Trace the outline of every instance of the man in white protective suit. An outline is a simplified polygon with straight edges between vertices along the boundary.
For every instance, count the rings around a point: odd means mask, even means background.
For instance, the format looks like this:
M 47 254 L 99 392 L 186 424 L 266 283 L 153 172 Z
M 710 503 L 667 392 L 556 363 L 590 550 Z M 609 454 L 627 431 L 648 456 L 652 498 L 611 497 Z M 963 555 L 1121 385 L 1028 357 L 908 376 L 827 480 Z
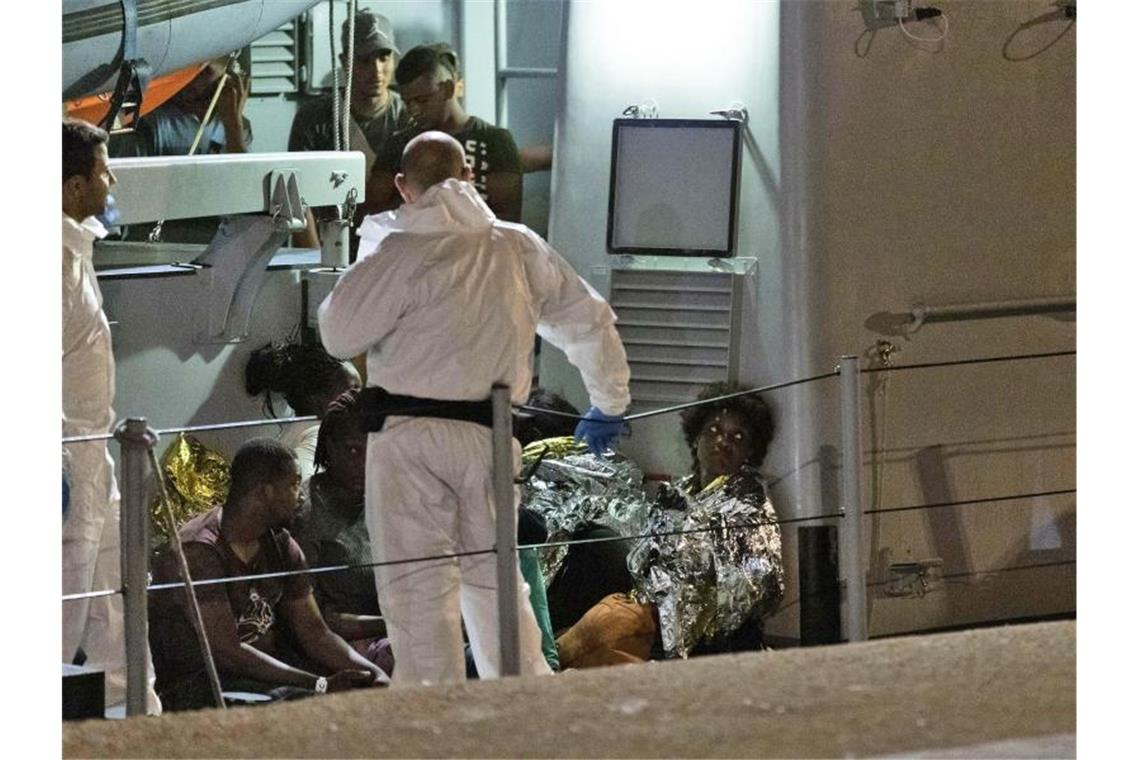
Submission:
M 562 349 L 581 373 L 593 406 L 578 431 L 596 451 L 615 442 L 628 400 L 629 369 L 610 306 L 541 237 L 523 225 L 498 221 L 472 185 L 461 145 L 445 132 L 424 132 L 407 144 L 395 182 L 405 204 L 397 210 L 371 217 L 362 230 L 361 257 L 343 276 L 319 310 L 320 335 L 329 353 L 346 358 L 367 350 L 368 392 L 380 387 L 389 394 L 377 407 L 391 416 L 372 425 L 367 448 L 366 521 L 376 561 L 385 562 L 489 549 L 495 544 L 489 392 L 494 383 L 507 383 L 514 403 L 524 403 L 530 390 L 534 333 Z M 395 659 L 394 684 L 462 681 L 465 676 L 461 615 L 481 679 L 500 673 L 494 555 L 483 555 L 377 567 L 377 589 Z M 519 574 L 519 619 L 522 674 L 549 673 L 527 587 Z M 433 417 L 399 415 L 398 398 L 408 414 L 436 402 L 452 410 Z M 516 472 L 521 452 L 516 440 L 514 450 Z
M 106 132 L 83 121 L 70 119 L 63 121 L 62 222 L 62 430 L 65 437 L 108 433 L 113 426 L 114 366 L 110 331 L 93 265 L 93 241 L 107 233 L 95 216 L 103 213 L 114 177 L 108 165 Z M 62 592 L 67 594 L 120 588 L 120 544 L 119 493 L 105 440 L 69 444 L 64 447 L 71 492 L 62 530 Z M 105 706 L 112 710 L 126 699 L 126 671 L 122 600 L 118 594 L 62 603 L 62 662 L 71 663 L 80 648 L 86 653 L 86 666 L 105 671 Z M 151 668 L 146 709 L 154 715 L 161 711 Z

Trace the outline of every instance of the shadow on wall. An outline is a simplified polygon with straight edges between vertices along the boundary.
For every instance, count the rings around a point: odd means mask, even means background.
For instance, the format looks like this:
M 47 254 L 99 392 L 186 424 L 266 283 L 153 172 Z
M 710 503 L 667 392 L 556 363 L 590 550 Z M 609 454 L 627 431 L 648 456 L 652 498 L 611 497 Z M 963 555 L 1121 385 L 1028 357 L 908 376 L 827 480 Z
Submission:
M 778 181 L 771 167 L 765 158 L 749 126 L 745 125 L 743 130 L 744 144 L 764 188 L 774 207 L 779 205 L 780 198 L 780 189 Z
M 1075 25 L 1076 19 L 1074 6 L 1070 15 L 1068 3 L 1060 3 L 1057 9 L 1030 19 L 1015 29 L 1005 41 L 1002 50 L 1002 57 L 1011 62 L 1018 62 L 1030 60 L 1046 52 L 1069 33 Z M 1053 28 L 1039 28 L 1046 24 L 1058 21 L 1065 22 L 1058 34 Z

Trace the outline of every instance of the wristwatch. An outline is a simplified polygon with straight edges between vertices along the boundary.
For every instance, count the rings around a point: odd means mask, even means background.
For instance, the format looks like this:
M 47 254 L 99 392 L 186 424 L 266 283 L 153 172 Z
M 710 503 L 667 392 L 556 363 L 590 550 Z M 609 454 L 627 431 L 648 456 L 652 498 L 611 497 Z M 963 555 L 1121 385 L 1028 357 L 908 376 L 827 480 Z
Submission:
M 327 693 L 328 687 L 328 681 L 326 677 L 320 676 L 317 679 L 313 688 L 314 692 L 318 694 L 322 694 Z

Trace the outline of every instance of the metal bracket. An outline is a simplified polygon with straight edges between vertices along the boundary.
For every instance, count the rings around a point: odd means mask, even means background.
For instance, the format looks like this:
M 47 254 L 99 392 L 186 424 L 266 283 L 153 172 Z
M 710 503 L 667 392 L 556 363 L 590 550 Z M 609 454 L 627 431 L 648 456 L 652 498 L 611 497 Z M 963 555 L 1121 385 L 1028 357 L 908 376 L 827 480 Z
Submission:
M 741 122 L 743 125 L 747 126 L 749 122 L 749 113 L 747 107 L 738 102 L 734 102 L 728 108 L 715 110 L 708 112 L 712 115 L 718 115 L 728 120 Z
M 940 581 L 943 562 L 940 557 L 916 561 L 891 563 L 888 568 L 889 579 L 883 595 L 890 597 L 922 597 Z
M 257 295 L 267 274 L 266 269 L 272 257 L 289 236 L 291 228 L 283 213 L 275 216 L 254 215 L 229 217 L 224 219 L 205 253 L 193 262 L 205 266 L 200 279 L 206 291 L 199 300 L 199 322 L 205 326 L 197 339 L 199 343 L 236 343 L 246 339 Z
M 307 207 L 299 193 L 296 175 L 292 170 L 272 170 L 269 175 L 269 181 L 270 195 L 268 207 L 273 218 L 282 220 L 287 224 L 289 231 L 297 231 L 306 228 L 306 215 Z

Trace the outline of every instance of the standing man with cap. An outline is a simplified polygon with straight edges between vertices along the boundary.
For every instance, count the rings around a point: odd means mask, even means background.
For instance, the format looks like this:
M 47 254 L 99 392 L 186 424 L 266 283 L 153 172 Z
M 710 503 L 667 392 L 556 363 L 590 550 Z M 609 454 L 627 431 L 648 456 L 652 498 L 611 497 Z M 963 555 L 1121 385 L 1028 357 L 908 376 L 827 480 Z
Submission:
M 84 121 L 68 119 L 62 123 L 62 432 L 64 437 L 107 434 L 116 421 L 113 407 L 115 370 L 110 331 L 92 261 L 94 240 L 107 234 L 96 216 L 103 213 L 115 177 L 108 166 L 107 132 Z M 62 590 L 65 595 L 120 588 L 120 544 L 119 495 L 111 459 L 104 439 L 70 444 L 66 448 L 70 466 L 70 503 L 62 531 Z M 70 665 L 81 648 L 85 652 L 87 666 L 104 671 L 105 707 L 112 708 L 126 700 L 126 664 L 122 596 L 114 595 L 62 602 L 62 660 Z M 153 689 L 154 677 L 151 669 L 147 699 L 147 713 L 160 713 L 160 703 Z
M 496 559 L 480 552 L 496 543 L 489 394 L 493 383 L 506 383 L 514 403 L 526 402 L 532 378 L 532 350 L 535 333 L 562 349 L 581 373 L 593 406 L 578 431 L 595 451 L 614 444 L 629 400 L 629 368 L 611 308 L 541 237 L 523 225 L 499 221 L 474 189 L 462 146 L 448 134 L 432 130 L 410 140 L 394 182 L 406 204 L 374 221 L 384 234 L 374 253 L 369 250 L 343 275 L 318 311 L 321 338 L 330 355 L 348 357 L 367 351 L 369 386 L 361 394 L 371 402 L 365 485 L 365 517 L 376 561 L 436 559 L 377 567 L 377 589 L 395 659 L 396 684 L 460 681 L 466 677 L 460 617 L 464 621 L 480 678 L 500 674 Z M 526 585 L 519 575 L 519 632 L 521 673 L 550 673 Z M 513 452 L 516 472 L 522 455 L 517 440 Z
M 350 136 L 348 148 L 365 154 L 367 177 L 376 159 L 394 133 L 411 125 L 411 120 L 399 95 L 390 90 L 399 51 L 390 20 L 366 9 L 356 13 L 353 40 L 353 77 L 349 96 L 351 117 L 349 126 Z M 334 99 L 332 93 L 306 103 L 298 110 L 292 125 L 288 145 L 290 151 L 335 150 L 333 111 Z M 295 242 L 305 247 L 319 247 L 319 242 L 314 222 L 310 216 L 308 229 L 297 236 Z M 343 67 L 348 68 L 348 39 L 349 27 L 347 19 L 342 26 L 340 59 Z

